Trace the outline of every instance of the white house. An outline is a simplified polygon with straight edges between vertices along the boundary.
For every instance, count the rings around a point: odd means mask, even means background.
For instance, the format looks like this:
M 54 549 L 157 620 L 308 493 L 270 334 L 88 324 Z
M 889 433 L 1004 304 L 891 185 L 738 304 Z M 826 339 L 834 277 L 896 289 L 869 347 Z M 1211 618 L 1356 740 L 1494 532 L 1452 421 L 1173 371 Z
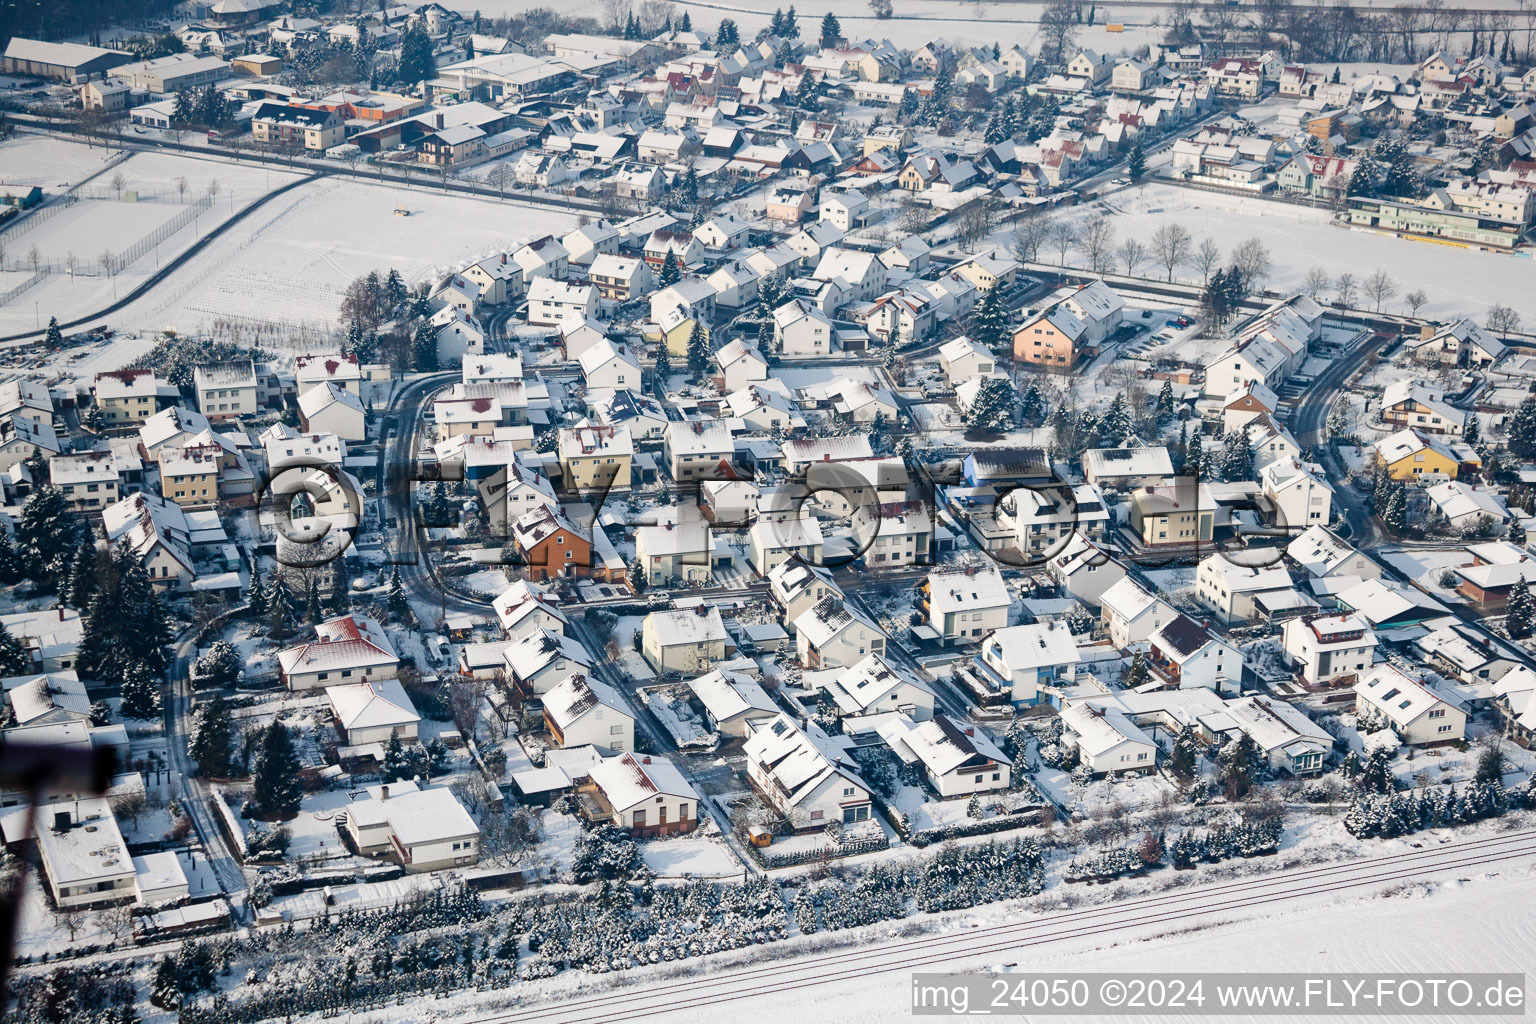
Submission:
M 1092 539 L 1077 530 L 1050 557 L 1046 564 L 1047 572 L 1066 593 L 1081 603 L 1094 608 L 1102 608 L 1102 597 L 1112 587 L 1126 578 L 1128 571 L 1124 564 L 1115 559 Z
M 621 694 L 600 680 L 582 672 L 564 679 L 542 696 L 544 724 L 557 746 L 563 749 L 591 745 L 606 755 L 621 753 L 634 748 L 634 721 Z
M 1459 702 L 1454 703 L 1422 681 L 1409 676 L 1392 664 L 1380 664 L 1355 684 L 1357 720 L 1362 716 L 1380 718 L 1406 745 L 1436 745 L 1464 739 L 1467 714 Z
M 1264 465 L 1259 474 L 1264 493 L 1274 505 L 1274 526 L 1295 533 L 1311 525 L 1326 525 L 1331 519 L 1333 491 L 1321 466 L 1291 457 L 1276 459 Z
M 1154 741 L 1122 711 L 1115 707 L 1086 702 L 1066 707 L 1060 715 L 1064 727 L 1063 741 L 1078 750 L 1079 760 L 1096 777 L 1112 772 L 1148 773 L 1155 769 L 1158 749 Z
M 723 391 L 727 393 L 735 392 L 753 383 L 765 380 L 768 376 L 768 362 L 761 352 L 741 339 L 730 341 L 714 354 L 724 386 Z
M 1011 596 L 999 570 L 995 565 L 988 563 L 980 568 L 976 568 L 930 572 L 923 586 L 923 609 L 940 643 L 946 645 L 977 640 L 984 635 L 1007 626 Z
M 1320 525 L 1309 526 L 1286 547 L 1287 556 L 1315 579 L 1334 577 L 1356 577 L 1360 579 L 1376 579 L 1382 574 L 1381 567 L 1367 555 L 1355 549 Z
M 332 382 L 327 382 L 300 393 L 298 398 L 300 426 L 307 433 L 329 433 L 349 442 L 366 440 L 366 414 L 360 399 L 353 393 Z
M 1054 697 L 1056 689 L 1073 683 L 1080 657 L 1075 639 L 1063 621 L 1053 620 L 1048 622 L 1017 625 L 997 630 L 986 637 L 973 661 L 973 671 L 995 690 L 1008 694 L 1015 705 L 1034 705 Z
M 709 670 L 714 663 L 725 660 L 728 638 L 718 607 L 702 603 L 695 607 L 658 610 L 648 614 L 642 624 L 642 653 L 658 673 L 700 674 Z
M 793 559 L 778 566 L 768 573 L 769 592 L 781 613 L 781 618 L 791 632 L 800 615 L 816 606 L 830 596 L 841 602 L 845 595 L 826 569 L 814 563 Z
M 871 793 L 856 772 L 856 765 L 813 726 L 808 727 L 812 732 L 803 731 L 786 715 L 782 714 L 754 726 L 743 746 L 747 776 L 753 787 L 798 831 L 818 830 L 834 823 L 854 824 L 871 818 Z
M 701 796 L 671 761 L 659 755 L 638 754 L 630 752 L 605 759 L 589 768 L 590 791 L 601 798 L 607 821 L 640 837 L 685 833 L 697 828 Z
M 613 389 L 639 392 L 643 390 L 641 363 L 627 345 L 605 338 L 583 352 L 579 360 L 587 389 Z
M 830 595 L 796 618 L 793 623 L 797 638 L 797 651 L 801 665 L 808 669 L 850 667 L 871 654 L 884 655 L 887 637 L 876 624 L 861 612 L 848 606 L 841 598 Z
M 564 635 L 568 620 L 555 597 L 540 584 L 520 579 L 492 601 L 492 607 L 505 637 L 509 640 L 520 640 L 539 630 L 544 630 L 557 635 Z
M 395 858 L 410 872 L 423 872 L 477 864 L 480 829 L 448 787 L 419 788 L 413 781 L 404 780 L 367 787 L 367 799 L 355 799 L 347 805 L 346 828 L 360 855 Z
M 137 896 L 135 868 L 108 799 L 97 797 L 44 804 L 36 808 L 35 834 L 37 850 L 45 879 L 56 905 L 66 911 L 97 904 L 132 899 Z
M 805 673 L 802 683 L 806 689 L 823 693 L 835 704 L 840 714 L 846 717 L 860 717 L 898 711 L 920 722 L 933 716 L 936 696 L 925 683 L 897 669 L 879 655 L 871 654 L 849 668 L 841 668 Z
M 1282 627 L 1282 646 L 1307 684 L 1322 685 L 1352 677 L 1358 677 L 1370 670 L 1378 642 L 1374 632 L 1364 618 L 1352 612 L 1307 615 L 1287 620 Z
M 987 347 L 964 336 L 949 340 L 939 348 L 940 366 L 949 382 L 953 386 L 976 377 L 990 377 L 996 369 L 996 358 Z
M 726 737 L 743 738 L 751 734 L 751 724 L 775 717 L 779 712 L 778 706 L 755 679 L 745 673 L 719 669 L 687 681 L 687 685 L 703 710 L 706 724 L 714 731 Z
M 502 653 L 505 677 L 525 696 L 536 696 L 546 693 L 561 681 L 578 672 L 590 672 L 595 659 L 579 641 L 540 627 L 504 649 Z
M 1299 776 L 1320 772 L 1333 748 L 1333 737 L 1298 708 L 1288 703 L 1265 696 L 1254 695 L 1226 702 L 1222 714 L 1253 741 L 1272 769 Z
M 1114 646 L 1124 651 L 1134 643 L 1146 640 L 1174 618 L 1178 614 L 1170 605 L 1148 592 L 1133 579 L 1125 577 L 1101 594 L 1101 621 Z
M 345 743 L 352 746 L 387 742 L 396 735 L 403 743 L 411 743 L 417 739 L 420 716 L 399 682 L 392 678 L 326 687 L 326 696 L 334 722 Z
M 1149 668 L 1170 686 L 1182 689 L 1205 687 L 1220 693 L 1237 693 L 1241 684 L 1243 661 L 1239 650 L 1187 616 L 1180 614 L 1150 636 Z
M 1221 622 L 1227 624 L 1252 620 L 1260 613 L 1255 600 L 1262 594 L 1279 592 L 1290 593 L 1293 589 L 1289 573 L 1279 566 L 1257 567 L 1239 564 L 1222 552 L 1207 555 L 1199 564 L 1196 579 L 1196 596 L 1200 603 L 1215 612 Z
M 970 724 L 958 723 L 943 715 L 936 715 L 923 723 L 901 714 L 883 720 L 877 730 L 888 746 L 904 764 L 920 766 L 928 785 L 942 798 L 949 799 L 1008 790 L 1012 763 L 982 730 Z
M 527 322 L 533 325 L 557 326 L 578 317 L 595 318 L 598 310 L 599 294 L 596 286 L 576 284 L 553 277 L 537 277 L 529 284 Z
M 366 615 L 353 614 L 336 618 L 314 626 L 316 639 L 278 652 L 277 661 L 282 681 L 292 691 L 356 682 L 395 678 L 399 657 L 380 624 Z
M 755 522 L 748 532 L 749 562 L 760 575 L 768 576 L 784 565 L 794 563 L 820 564 L 823 552 L 824 536 L 820 522 L 809 514 L 793 518 L 776 518 Z
M 794 299 L 775 309 L 773 314 L 775 343 L 781 356 L 788 358 L 804 358 L 829 354 L 833 347 L 833 326 L 830 318 L 815 306 L 802 299 Z

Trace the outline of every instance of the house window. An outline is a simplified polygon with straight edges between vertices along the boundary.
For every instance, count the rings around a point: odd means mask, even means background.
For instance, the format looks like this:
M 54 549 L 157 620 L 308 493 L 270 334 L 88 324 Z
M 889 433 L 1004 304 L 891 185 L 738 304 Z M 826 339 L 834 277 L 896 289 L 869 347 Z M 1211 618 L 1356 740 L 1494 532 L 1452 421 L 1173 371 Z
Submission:
M 646 812 L 642 810 L 633 811 L 632 818 L 633 827 L 644 827 L 646 823 Z
M 823 818 L 823 810 L 817 809 L 812 811 L 810 816 L 812 820 L 819 820 Z

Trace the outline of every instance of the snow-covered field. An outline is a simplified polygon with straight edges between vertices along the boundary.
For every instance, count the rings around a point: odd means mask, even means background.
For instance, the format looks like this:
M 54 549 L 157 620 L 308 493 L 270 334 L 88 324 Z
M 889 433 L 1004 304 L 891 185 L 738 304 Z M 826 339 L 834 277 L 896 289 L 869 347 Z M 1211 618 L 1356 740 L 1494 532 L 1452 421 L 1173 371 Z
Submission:
M 385 188 L 348 179 L 312 183 L 276 201 L 171 276 L 147 296 L 107 319 L 118 331 L 204 331 L 220 319 L 272 323 L 327 333 L 334 326 L 341 292 L 356 276 L 394 266 L 411 284 L 447 271 L 461 260 L 546 234 L 561 234 L 575 226 L 576 216 L 561 211 L 434 193 L 430 187 Z M 0 307 L 0 333 L 28 330 L 55 311 L 63 320 L 108 305 L 207 230 L 260 195 L 295 179 L 291 173 L 206 158 L 146 153 L 131 156 L 91 183 L 105 189 L 121 173 L 125 188 L 165 197 L 161 202 L 138 205 L 95 200 L 78 216 L 73 209 L 7 241 L 12 256 L 25 252 L 35 234 L 41 255 L 62 260 L 69 251 L 93 263 L 104 249 L 121 249 L 154 228 L 139 220 L 179 208 L 179 179 L 187 179 L 186 200 L 203 197 L 217 181 L 214 209 L 114 279 L 53 275 L 8 307 Z M 102 150 L 23 134 L 0 147 L 0 180 L 22 182 L 10 169 L 29 166 L 33 178 L 52 189 L 77 182 L 103 166 Z M 77 225 L 110 227 L 102 237 L 77 237 Z
M 1145 243 L 1160 226 L 1177 222 L 1199 239 L 1210 237 L 1226 251 L 1249 237 L 1259 237 L 1267 245 L 1276 266 L 1267 286 L 1273 290 L 1300 288 L 1309 269 L 1319 266 L 1333 277 L 1345 272 L 1353 273 L 1358 283 L 1380 266 L 1398 283 L 1398 294 L 1384 309 L 1403 313 L 1402 294 L 1422 288 L 1430 299 L 1421 314 L 1429 316 L 1481 315 L 1489 306 L 1499 303 L 1514 306 L 1528 323 L 1536 319 L 1536 292 L 1529 287 L 1532 263 L 1519 257 L 1433 245 L 1334 226 L 1331 211 L 1267 200 L 1197 191 L 1164 184 L 1151 184 L 1075 209 L 1064 215 L 1081 221 L 1098 213 L 1110 217 L 1118 239 L 1136 237 Z

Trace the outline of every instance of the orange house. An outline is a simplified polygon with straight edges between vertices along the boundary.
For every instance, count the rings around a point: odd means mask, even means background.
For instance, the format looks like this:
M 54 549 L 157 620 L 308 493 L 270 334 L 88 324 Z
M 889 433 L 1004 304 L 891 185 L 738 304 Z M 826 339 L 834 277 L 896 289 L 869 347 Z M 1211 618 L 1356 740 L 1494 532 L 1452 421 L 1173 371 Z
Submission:
M 558 576 L 589 576 L 592 571 L 592 548 L 590 540 L 558 509 L 541 507 L 524 515 L 513 524 L 512 535 L 515 550 L 532 581 L 542 581 Z
M 1065 371 L 1072 367 L 1083 354 L 1091 352 L 1090 346 L 1085 344 L 1086 324 L 1059 304 L 1034 317 L 1013 333 L 1013 353 L 1015 361 L 1029 363 Z

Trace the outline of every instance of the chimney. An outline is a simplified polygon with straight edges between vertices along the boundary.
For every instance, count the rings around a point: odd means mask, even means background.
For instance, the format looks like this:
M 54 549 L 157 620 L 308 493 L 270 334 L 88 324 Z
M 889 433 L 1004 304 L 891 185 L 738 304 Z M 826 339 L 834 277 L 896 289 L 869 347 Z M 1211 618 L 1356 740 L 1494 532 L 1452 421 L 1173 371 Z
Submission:
M 68 831 L 71 826 L 71 813 L 67 810 L 60 810 L 55 812 L 53 828 L 57 832 L 63 832 Z
M 444 128 L 444 116 L 442 112 L 438 112 L 436 119 L 436 127 L 440 129 Z
M 967 737 L 974 737 L 975 734 L 974 729 L 975 728 L 967 726 L 964 731 Z
M 1421 340 L 1426 340 L 1432 337 L 1435 332 L 1433 325 L 1427 323 L 1420 326 L 1420 332 L 1419 336 Z
M 381 786 L 380 791 L 380 800 L 383 801 L 389 799 L 390 791 L 390 786 L 387 784 Z
M 646 755 L 641 757 L 641 763 L 647 765 L 651 764 L 651 757 L 648 755 Z
M 57 608 L 58 614 L 58 618 L 60 622 L 65 621 L 65 608 L 61 605 Z

